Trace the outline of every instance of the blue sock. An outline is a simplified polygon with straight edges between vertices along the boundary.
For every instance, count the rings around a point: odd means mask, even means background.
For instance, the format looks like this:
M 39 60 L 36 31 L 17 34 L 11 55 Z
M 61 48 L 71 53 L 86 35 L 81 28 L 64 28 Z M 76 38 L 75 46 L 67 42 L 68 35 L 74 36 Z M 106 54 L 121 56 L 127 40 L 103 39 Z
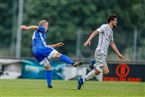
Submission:
M 46 77 L 48 86 L 52 86 L 51 83 L 52 78 L 51 77 L 51 70 L 46 70 Z
M 69 57 L 65 55 L 61 55 L 60 58 L 60 60 L 66 63 L 71 64 L 73 65 L 74 63 Z

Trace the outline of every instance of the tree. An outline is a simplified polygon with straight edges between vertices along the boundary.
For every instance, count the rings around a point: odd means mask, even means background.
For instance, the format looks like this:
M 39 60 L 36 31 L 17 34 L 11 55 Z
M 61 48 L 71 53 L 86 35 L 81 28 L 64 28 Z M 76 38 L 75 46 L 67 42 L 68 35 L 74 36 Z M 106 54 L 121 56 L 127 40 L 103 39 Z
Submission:
M 82 31 L 81 40 L 81 44 L 80 48 L 82 52 L 84 57 L 92 57 L 97 44 L 97 37 L 91 42 L 94 42 L 92 46 L 88 48 L 84 48 L 83 44 L 86 40 L 91 32 L 98 28 L 101 24 L 106 23 L 106 19 L 109 13 L 116 13 L 118 17 L 118 25 L 117 29 L 114 29 L 114 33 L 115 41 L 118 45 L 117 45 L 121 52 L 125 52 L 128 48 L 132 48 L 133 44 L 134 35 L 133 34 L 136 29 L 138 32 L 138 38 L 137 42 L 138 48 L 144 48 L 145 40 L 145 34 L 143 33 L 145 30 L 145 18 L 144 20 L 145 14 L 145 4 L 144 0 L 127 0 L 123 1 L 119 0 L 68 0 L 25 0 L 24 3 L 24 9 L 23 24 L 28 25 L 38 25 L 38 23 L 41 19 L 45 19 L 49 21 L 49 29 L 47 33 L 47 39 L 48 44 L 52 44 L 61 41 L 65 43 L 65 46 L 57 49 L 61 52 L 72 56 L 75 56 L 76 44 L 76 36 L 80 29 Z M 4 43 L 2 47 L 3 48 L 8 48 L 11 43 L 10 39 L 11 40 L 15 41 L 15 37 L 16 29 L 14 31 L 14 23 L 16 26 L 16 18 L 18 17 L 12 18 L 12 16 L 18 11 L 16 10 L 14 11 L 10 10 L 12 5 L 16 4 L 17 5 L 18 1 L 16 0 L 12 0 L 15 2 L 13 2 L 9 0 L 1 0 L 1 4 L 0 9 L 2 20 L 1 18 L 0 22 L 3 23 L 0 27 L 0 32 L 6 31 L 4 32 L 6 33 L 0 33 L 1 37 L 3 37 L 4 38 L 0 40 Z M 22 36 L 22 56 L 24 57 L 28 56 L 26 57 L 32 56 L 31 47 L 31 39 L 33 32 L 34 31 L 23 31 Z M 15 21 L 15 23 L 9 22 L 11 21 Z M 17 9 L 17 7 L 12 8 Z

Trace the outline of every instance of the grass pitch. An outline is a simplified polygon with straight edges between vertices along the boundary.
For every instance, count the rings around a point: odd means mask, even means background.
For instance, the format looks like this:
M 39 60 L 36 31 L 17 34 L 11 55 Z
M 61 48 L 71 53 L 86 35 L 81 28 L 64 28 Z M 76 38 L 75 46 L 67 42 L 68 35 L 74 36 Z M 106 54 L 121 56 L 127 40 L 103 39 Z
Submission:
M 57 80 L 53 80 L 53 89 L 48 89 L 46 86 L 46 80 L 29 80 L 23 79 L 9 80 L 5 80 L 1 79 L 0 86 L 0 97 L 145 97 L 145 83 L 141 83 L 125 82 L 103 82 L 91 81 L 87 81 L 84 86 L 81 90 L 77 90 L 77 81 L 69 81 Z

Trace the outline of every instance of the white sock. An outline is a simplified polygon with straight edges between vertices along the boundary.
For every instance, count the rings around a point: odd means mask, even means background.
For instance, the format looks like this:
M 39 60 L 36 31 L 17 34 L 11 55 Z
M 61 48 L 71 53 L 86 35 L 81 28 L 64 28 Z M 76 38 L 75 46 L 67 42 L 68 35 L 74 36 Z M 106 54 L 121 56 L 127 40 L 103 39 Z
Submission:
M 91 79 L 91 78 L 95 77 L 95 70 L 90 71 L 86 76 L 85 75 L 84 81 L 87 80 Z

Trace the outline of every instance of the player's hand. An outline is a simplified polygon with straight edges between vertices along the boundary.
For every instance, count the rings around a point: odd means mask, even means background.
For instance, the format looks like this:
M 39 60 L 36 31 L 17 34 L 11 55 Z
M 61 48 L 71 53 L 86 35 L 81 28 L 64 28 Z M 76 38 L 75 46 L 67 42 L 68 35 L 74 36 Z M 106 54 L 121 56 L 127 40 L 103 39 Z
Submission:
M 91 43 L 90 41 L 86 41 L 84 44 L 84 46 L 88 46 L 89 45 L 90 47 Z
M 122 60 L 124 60 L 124 56 L 122 54 L 118 54 L 118 57 Z
M 60 42 L 56 44 L 56 47 L 64 46 L 64 43 Z

